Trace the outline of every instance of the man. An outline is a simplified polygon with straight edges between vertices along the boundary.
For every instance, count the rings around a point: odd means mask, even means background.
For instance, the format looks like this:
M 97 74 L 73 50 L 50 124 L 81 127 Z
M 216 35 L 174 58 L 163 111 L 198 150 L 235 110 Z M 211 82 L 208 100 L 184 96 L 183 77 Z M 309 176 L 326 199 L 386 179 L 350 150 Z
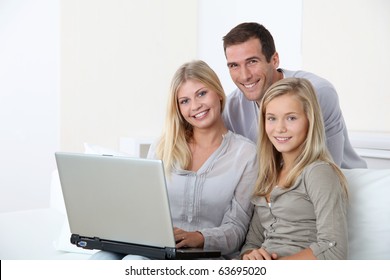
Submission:
M 325 126 L 326 140 L 328 149 L 336 164 L 345 169 L 358 168 L 367 168 L 366 162 L 356 153 L 350 143 L 346 127 L 339 103 L 337 92 L 331 83 L 324 79 L 311 73 L 302 71 L 291 71 L 279 68 L 279 57 L 275 47 L 273 38 L 269 31 L 260 24 L 251 22 L 240 24 L 232 29 L 223 39 L 224 52 L 231 77 L 238 88 L 231 93 L 227 101 L 223 115 L 226 126 L 234 132 L 242 135 L 257 143 L 258 135 L 258 123 L 259 105 L 266 91 L 273 83 L 284 78 L 291 77 L 306 78 L 311 82 L 316 91 L 322 111 Z

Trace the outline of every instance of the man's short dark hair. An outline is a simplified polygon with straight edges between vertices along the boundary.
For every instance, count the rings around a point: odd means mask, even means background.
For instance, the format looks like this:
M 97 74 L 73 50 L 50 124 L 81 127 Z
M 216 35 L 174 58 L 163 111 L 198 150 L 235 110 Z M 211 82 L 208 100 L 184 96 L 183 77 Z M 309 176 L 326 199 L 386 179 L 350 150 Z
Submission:
M 226 53 L 226 48 L 230 46 L 243 43 L 253 38 L 258 38 L 261 44 L 263 53 L 266 58 L 267 62 L 269 62 L 276 51 L 274 40 L 270 32 L 262 25 L 258 23 L 252 22 L 246 22 L 238 25 L 228 32 L 223 38 L 223 44 L 225 55 Z

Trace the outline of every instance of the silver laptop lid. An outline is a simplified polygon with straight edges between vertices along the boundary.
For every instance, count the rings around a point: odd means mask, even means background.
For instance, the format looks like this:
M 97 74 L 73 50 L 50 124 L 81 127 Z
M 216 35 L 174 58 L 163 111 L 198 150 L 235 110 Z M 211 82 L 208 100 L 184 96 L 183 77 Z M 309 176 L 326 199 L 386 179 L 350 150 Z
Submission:
M 158 160 L 123 157 L 56 152 L 55 155 L 63 193 L 71 233 L 83 236 L 159 247 L 175 247 L 174 238 L 164 171 L 162 161 Z

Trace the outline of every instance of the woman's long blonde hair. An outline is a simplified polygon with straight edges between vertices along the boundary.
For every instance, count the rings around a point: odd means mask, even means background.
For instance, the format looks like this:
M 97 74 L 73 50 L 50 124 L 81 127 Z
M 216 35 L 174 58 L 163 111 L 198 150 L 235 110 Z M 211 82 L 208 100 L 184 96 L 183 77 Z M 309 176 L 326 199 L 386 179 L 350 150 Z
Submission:
M 308 80 L 301 78 L 286 78 L 275 83 L 268 89 L 263 98 L 260 105 L 259 124 L 259 139 L 257 144 L 259 153 L 258 159 L 260 168 L 258 178 L 256 182 L 255 195 L 260 196 L 265 196 L 269 194 L 277 183 L 278 178 L 282 168 L 283 160 L 280 152 L 278 152 L 269 139 L 265 130 L 265 115 L 267 106 L 274 98 L 288 94 L 295 96 L 300 101 L 303 106 L 309 125 L 306 139 L 303 144 L 302 151 L 295 161 L 292 169 L 287 176 L 285 187 L 291 187 L 306 166 L 317 161 L 324 161 L 331 165 L 339 177 L 343 189 L 347 197 L 347 182 L 345 177 L 339 167 L 333 161 L 328 151 L 326 144 L 326 138 L 323 119 L 320 106 L 314 88 Z
M 168 100 L 166 118 L 162 135 L 156 147 L 156 153 L 157 157 L 163 160 L 165 169 L 168 174 L 176 166 L 182 169 L 188 169 L 191 164 L 192 156 L 188 144 L 193 135 L 193 128 L 184 118 L 180 112 L 178 101 L 178 92 L 183 84 L 189 80 L 195 80 L 203 84 L 209 89 L 217 93 L 221 100 L 221 114 L 225 106 L 226 98 L 222 85 L 216 73 L 212 70 L 208 64 L 201 60 L 195 60 L 186 63 L 179 67 L 172 78 Z

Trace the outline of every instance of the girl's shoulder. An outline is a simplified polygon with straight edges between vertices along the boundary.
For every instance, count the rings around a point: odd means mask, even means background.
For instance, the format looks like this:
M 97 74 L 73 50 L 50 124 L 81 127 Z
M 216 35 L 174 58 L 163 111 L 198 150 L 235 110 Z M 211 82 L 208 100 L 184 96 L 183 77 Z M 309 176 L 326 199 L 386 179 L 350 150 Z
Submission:
M 328 172 L 334 173 L 335 171 L 333 166 L 327 162 L 325 161 L 319 160 L 310 164 L 305 167 L 302 173 L 306 175 L 309 175 L 314 173 L 318 174 L 319 173 L 330 173 Z
M 310 182 L 318 184 L 325 182 L 329 184 L 333 182 L 334 183 L 340 183 L 340 178 L 338 173 L 335 168 L 337 168 L 336 167 L 327 162 L 323 161 L 317 161 L 308 165 L 303 171 L 302 176 L 306 182 Z

